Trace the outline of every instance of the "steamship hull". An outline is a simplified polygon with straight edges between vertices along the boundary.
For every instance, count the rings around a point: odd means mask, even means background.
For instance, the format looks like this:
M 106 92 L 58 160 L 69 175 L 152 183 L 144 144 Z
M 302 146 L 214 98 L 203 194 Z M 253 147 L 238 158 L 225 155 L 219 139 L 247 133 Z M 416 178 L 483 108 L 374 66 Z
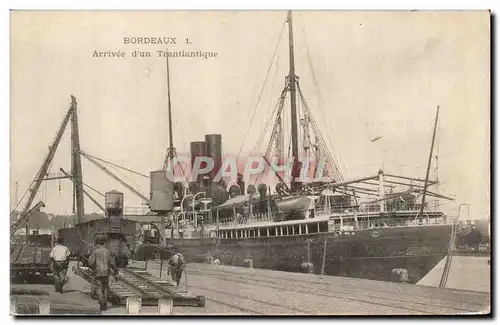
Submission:
M 416 283 L 430 271 L 447 253 L 452 232 L 452 225 L 422 226 L 364 230 L 331 233 L 254 238 L 228 239 L 205 238 L 201 239 L 169 239 L 169 243 L 179 248 L 184 255 L 188 262 L 196 262 L 203 263 L 209 253 L 220 261 L 222 265 L 245 266 L 245 259 L 252 258 L 254 268 L 260 268 L 294 272 L 300 272 L 302 263 L 308 260 L 314 264 L 314 273 L 321 273 L 323 258 L 323 252 L 326 251 L 324 267 L 324 274 L 338 276 L 387 281 L 391 279 L 392 269 L 400 268 L 408 270 L 409 283 Z

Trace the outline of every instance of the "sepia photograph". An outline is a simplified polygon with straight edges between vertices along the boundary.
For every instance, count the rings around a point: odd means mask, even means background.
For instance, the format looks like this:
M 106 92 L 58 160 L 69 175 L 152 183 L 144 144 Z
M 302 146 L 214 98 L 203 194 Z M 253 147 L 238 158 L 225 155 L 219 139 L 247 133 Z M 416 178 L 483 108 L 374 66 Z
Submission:
M 489 315 L 491 311 L 491 211 L 490 207 L 491 11 L 483 10 L 318 11 L 314 10 L 209 11 L 151 10 L 10 10 L 10 315 L 237 316 L 372 316 Z

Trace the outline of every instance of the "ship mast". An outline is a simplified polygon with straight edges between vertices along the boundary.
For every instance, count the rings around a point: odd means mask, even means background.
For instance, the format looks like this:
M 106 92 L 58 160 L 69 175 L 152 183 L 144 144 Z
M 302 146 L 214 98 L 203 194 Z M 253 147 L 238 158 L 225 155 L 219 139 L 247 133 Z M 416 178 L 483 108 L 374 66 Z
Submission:
M 425 201 L 427 190 L 429 178 L 429 173 L 431 165 L 435 140 L 439 114 L 439 106 L 437 106 L 436 116 L 435 117 L 435 121 L 432 139 L 427 168 L 426 175 L 423 192 L 422 199 L 419 216 L 421 217 L 423 213 Z
M 296 95 L 296 79 L 294 61 L 294 52 L 293 35 L 292 16 L 292 12 L 288 10 L 288 14 L 289 40 L 289 60 L 290 66 L 288 78 L 291 101 L 291 130 L 292 134 L 291 138 L 292 144 L 293 166 L 292 171 L 292 182 L 291 187 L 292 189 L 296 188 L 295 176 L 295 172 L 298 165 L 298 139 L 297 118 Z
M 166 171 L 169 166 L 174 160 L 177 156 L 175 146 L 174 148 L 173 135 L 172 110 L 171 101 L 170 73 L 169 66 L 169 57 L 167 54 L 166 63 L 166 69 L 167 97 L 168 117 L 169 139 L 169 146 L 167 149 L 166 155 L 162 169 Z M 183 169 L 180 163 L 178 166 L 183 176 L 187 182 L 186 174 Z M 175 166 L 170 166 L 173 173 Z
M 168 52 L 167 50 L 166 63 L 166 72 L 167 94 L 168 116 L 169 138 L 169 145 L 165 159 L 163 168 L 166 172 L 170 162 L 170 165 L 176 155 L 175 149 L 173 145 L 173 138 L 172 119 L 171 96 L 170 86 L 170 82 L 169 59 Z M 160 230 L 164 241 L 166 228 L 165 221 L 165 213 L 160 213 Z M 171 166 L 173 173 L 174 171 L 174 166 Z M 164 245 L 167 242 L 163 242 Z
M 15 199 L 14 204 L 17 204 L 18 202 L 18 194 L 19 184 L 17 180 L 15 183 Z M 17 215 L 16 216 L 17 218 Z
M 169 133 L 169 147 L 167 151 L 167 156 L 170 161 L 174 158 L 175 154 L 175 150 L 173 146 L 173 139 L 172 120 L 171 103 L 170 90 L 170 86 L 169 67 L 169 63 L 168 54 L 166 59 L 167 77 L 167 91 L 168 107 L 168 111 Z M 167 165 L 167 163 L 164 164 Z

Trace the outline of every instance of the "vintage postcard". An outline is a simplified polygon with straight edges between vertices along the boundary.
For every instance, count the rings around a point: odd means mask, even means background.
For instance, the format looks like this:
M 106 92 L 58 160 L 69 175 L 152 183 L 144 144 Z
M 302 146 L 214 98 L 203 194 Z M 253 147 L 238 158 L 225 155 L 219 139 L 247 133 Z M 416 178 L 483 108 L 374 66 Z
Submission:
M 34 11 L 12 10 L 11 15 L 11 138 L 10 291 L 11 315 L 343 315 L 431 315 L 490 314 L 490 241 L 490 11 Z

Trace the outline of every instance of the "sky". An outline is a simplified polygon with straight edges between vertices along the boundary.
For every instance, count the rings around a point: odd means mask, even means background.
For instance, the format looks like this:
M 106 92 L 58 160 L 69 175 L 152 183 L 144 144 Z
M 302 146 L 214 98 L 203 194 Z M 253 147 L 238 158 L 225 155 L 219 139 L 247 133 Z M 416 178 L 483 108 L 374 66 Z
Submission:
M 166 73 L 166 60 L 156 56 L 156 50 L 217 52 L 217 58 L 177 58 L 170 60 L 171 95 L 174 125 L 174 143 L 178 153 L 188 152 L 190 141 L 202 141 L 206 133 L 221 133 L 224 154 L 251 153 L 276 102 L 288 72 L 286 13 L 281 11 L 227 12 L 95 12 L 33 12 L 11 13 L 11 201 L 15 196 L 15 182 L 19 184 L 18 199 L 25 192 L 40 166 L 70 104 L 70 94 L 77 97 L 82 151 L 144 173 L 161 168 L 168 143 Z M 440 12 L 334 12 L 294 12 L 295 62 L 301 88 L 330 148 L 339 159 L 345 180 L 376 173 L 382 162 L 387 173 L 425 177 L 436 107 L 441 106 L 436 148 L 439 159 L 440 192 L 456 199 L 442 208 L 454 215 L 459 204 L 471 204 L 471 219 L 489 218 L 490 194 L 490 14 L 484 11 Z M 45 201 L 47 213 L 72 213 L 71 186 L 68 180 L 44 183 L 37 198 Z M 102 192 L 115 189 L 125 192 L 126 206 L 139 206 L 141 201 L 83 158 L 83 181 Z M 70 138 L 66 131 L 57 152 L 50 171 L 70 170 Z M 176 37 L 177 44 L 164 45 L 124 44 L 125 37 Z M 120 175 L 147 195 L 150 187 L 147 179 L 120 171 Z M 109 51 L 125 51 L 126 58 L 93 58 L 94 51 Z M 151 58 L 134 58 L 129 55 L 135 50 L 152 52 Z M 90 200 L 85 200 L 86 213 L 99 211 Z M 436 162 L 434 158 L 431 177 L 436 178 Z M 263 153 L 267 142 L 266 138 L 260 148 Z M 383 137 L 375 142 L 369 141 L 378 136 Z

